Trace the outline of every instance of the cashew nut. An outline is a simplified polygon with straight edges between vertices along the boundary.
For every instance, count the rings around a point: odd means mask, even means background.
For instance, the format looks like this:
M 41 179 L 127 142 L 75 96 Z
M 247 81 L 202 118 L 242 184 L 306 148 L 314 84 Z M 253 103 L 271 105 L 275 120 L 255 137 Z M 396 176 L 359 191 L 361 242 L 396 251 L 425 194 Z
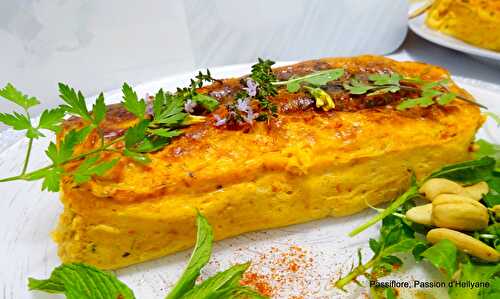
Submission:
M 483 229 L 488 226 L 489 218 L 488 209 L 483 205 L 477 201 L 464 196 L 452 194 L 442 194 L 433 199 L 432 206 L 432 223 L 434 226 L 459 230 L 472 231 Z
M 436 243 L 442 240 L 446 239 L 450 241 L 455 244 L 458 249 L 471 255 L 490 262 L 500 262 L 500 254 L 498 251 L 482 242 L 466 234 L 456 231 L 445 228 L 437 228 L 429 231 L 427 235 L 427 240 L 432 243 Z
M 433 225 L 432 224 L 431 218 L 432 214 L 432 204 L 427 204 L 425 205 L 417 206 L 410 209 L 406 212 L 406 217 L 413 222 L 429 226 Z
M 483 196 L 489 192 L 489 187 L 487 183 L 485 182 L 480 182 L 478 183 L 464 188 L 467 194 L 473 199 L 479 201 Z
M 459 194 L 464 192 L 464 187 L 450 180 L 441 178 L 434 178 L 428 180 L 423 184 L 419 190 L 419 192 L 424 194 L 427 199 L 431 201 L 439 194 Z

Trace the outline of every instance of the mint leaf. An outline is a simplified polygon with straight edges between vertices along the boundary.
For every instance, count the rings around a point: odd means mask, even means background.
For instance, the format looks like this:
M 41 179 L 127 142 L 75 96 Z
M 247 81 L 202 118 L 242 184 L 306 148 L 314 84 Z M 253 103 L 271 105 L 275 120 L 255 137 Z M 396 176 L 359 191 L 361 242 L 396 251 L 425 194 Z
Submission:
M 123 104 L 126 109 L 133 114 L 138 118 L 141 120 L 145 118 L 144 117 L 146 112 L 146 103 L 143 99 L 139 100 L 136 92 L 126 83 L 124 83 L 122 87 L 123 97 L 124 100 Z
M 59 132 L 61 128 L 61 124 L 63 120 L 65 113 L 64 109 L 60 108 L 55 108 L 57 109 L 47 110 L 43 111 L 40 118 L 38 127 L 42 129 L 46 129 L 54 132 L 57 133 Z
M 76 171 L 73 173 L 73 177 L 76 184 L 81 184 L 88 181 L 95 175 L 99 176 L 103 176 L 106 172 L 113 168 L 119 160 L 118 158 L 110 161 L 105 161 L 98 163 L 100 159 L 100 155 L 96 155 L 94 156 L 90 156 L 86 157 L 84 161 L 80 164 Z
M 426 250 L 420 255 L 430 262 L 438 269 L 447 276 L 448 279 L 451 279 L 453 275 L 457 270 L 457 249 L 455 245 L 451 241 L 447 240 L 442 240 Z
M 106 115 L 106 106 L 104 101 L 104 97 L 103 93 L 100 93 L 96 100 L 95 105 L 94 103 L 92 111 L 93 115 L 94 125 L 97 126 L 103 121 Z
M 197 234 L 196 245 L 186 268 L 174 287 L 165 298 L 170 299 L 184 298 L 183 296 L 194 287 L 196 279 L 199 277 L 201 269 L 208 263 L 212 251 L 213 233 L 212 228 L 205 217 L 198 213 L 196 221 L 197 227 Z
M 59 82 L 59 90 L 61 99 L 67 104 L 59 106 L 69 113 L 79 116 L 83 119 L 92 122 L 92 118 L 88 110 L 86 105 L 85 98 L 80 91 L 76 92 L 75 89 L 69 87 L 69 86 Z
M 219 105 L 219 102 L 214 98 L 204 94 L 197 94 L 192 97 L 192 99 L 193 101 L 202 106 L 207 110 L 211 112 L 212 111 L 216 109 Z
M 88 265 L 77 263 L 72 264 L 64 264 L 54 269 L 51 274 L 50 278 L 43 280 L 29 278 L 28 286 L 30 290 L 37 290 L 52 293 L 63 293 L 67 299 L 134 299 L 135 297 L 132 291 L 122 282 L 110 273 L 102 271 L 98 269 Z
M 460 182 L 466 184 L 473 184 L 477 183 L 481 181 L 488 181 L 492 177 L 494 168 L 496 163 L 495 159 L 488 157 L 484 157 L 478 160 L 475 160 L 458 163 L 446 166 L 430 175 L 429 178 L 445 178 L 453 181 Z
M 239 286 L 239 282 L 242 278 L 243 273 L 247 270 L 251 263 L 246 263 L 244 264 L 238 264 L 222 272 L 217 273 L 216 275 L 209 278 L 193 288 L 188 292 L 181 297 L 184 299 L 198 299 L 221 298 L 226 298 L 230 296 Z
M 31 107 L 32 107 L 37 105 L 41 103 L 34 97 L 30 97 L 26 95 L 23 94 L 19 91 L 10 83 L 9 83 L 2 89 L 0 89 L 0 96 L 22 107 L 27 110 Z

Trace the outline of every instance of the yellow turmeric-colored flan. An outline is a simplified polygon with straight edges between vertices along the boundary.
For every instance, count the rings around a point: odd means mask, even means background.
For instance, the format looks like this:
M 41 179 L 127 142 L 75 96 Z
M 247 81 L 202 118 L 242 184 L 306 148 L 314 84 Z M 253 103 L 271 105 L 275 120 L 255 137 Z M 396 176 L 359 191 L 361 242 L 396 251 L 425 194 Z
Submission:
M 428 11 L 426 23 L 429 27 L 462 40 L 473 45 L 495 51 L 500 51 L 500 0 L 436 0 Z
M 65 208 L 53 237 L 59 245 L 59 254 L 63 262 L 84 262 L 105 269 L 113 269 L 156 258 L 188 248 L 194 244 L 196 209 L 205 215 L 213 226 L 216 239 L 220 240 L 248 232 L 290 225 L 327 217 L 340 217 L 358 212 L 366 208 L 368 203 L 375 205 L 391 200 L 407 188 L 412 170 L 419 180 L 445 164 L 470 159 L 470 145 L 483 120 L 478 107 L 457 99 L 446 106 L 435 105 L 399 111 L 394 107 L 402 97 L 396 93 L 372 97 L 339 95 L 337 89 L 326 89 L 335 100 L 337 106 L 330 112 L 315 108 L 309 95 L 302 92 L 292 94 L 283 89 L 271 101 L 278 105 L 278 116 L 266 122 L 258 122 L 239 128 L 215 125 L 216 119 L 185 128 L 185 135 L 176 138 L 162 150 L 148 155 L 152 162 L 146 165 L 139 164 L 117 153 L 106 153 L 105 159 L 120 158 L 119 162 L 109 173 L 78 186 L 68 178 L 63 178 L 61 198 Z M 379 56 L 361 56 L 352 58 L 329 58 L 304 62 L 275 69 L 276 77 L 283 80 L 293 75 L 302 75 L 320 70 L 343 67 L 348 75 L 381 72 L 396 72 L 409 77 L 419 76 L 428 81 L 449 78 L 449 74 L 442 68 L 418 62 L 399 62 Z M 138 121 L 119 104 L 110 106 L 102 127 L 107 139 L 115 138 Z M 214 97 L 223 104 L 233 100 L 235 92 L 242 87 L 239 78 L 221 80 L 198 91 Z M 99 137 L 94 132 L 75 152 L 87 151 L 97 146 Z M 58 139 L 70 130 L 84 126 L 82 119 L 73 118 L 67 121 Z M 470 95 L 453 83 L 451 90 L 464 96 Z

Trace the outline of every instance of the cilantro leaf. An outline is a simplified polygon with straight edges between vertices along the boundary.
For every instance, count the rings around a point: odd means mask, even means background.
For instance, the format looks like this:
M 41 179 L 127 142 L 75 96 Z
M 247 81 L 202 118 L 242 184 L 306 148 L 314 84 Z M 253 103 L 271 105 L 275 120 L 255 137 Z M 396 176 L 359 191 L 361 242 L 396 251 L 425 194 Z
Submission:
M 85 158 L 85 159 L 79 166 L 73 174 L 73 177 L 76 184 L 81 184 L 88 181 L 95 175 L 102 176 L 108 171 L 115 166 L 119 159 L 114 159 L 110 161 L 105 161 L 98 163 L 100 159 L 100 155 L 95 155 L 93 156 L 89 156 Z
M 429 248 L 420 255 L 430 262 L 438 269 L 442 272 L 450 279 L 457 270 L 457 249 L 455 245 L 451 241 L 447 240 L 442 240 Z
M 55 108 L 57 109 L 46 110 L 42 113 L 40 118 L 38 127 L 40 128 L 49 130 L 54 132 L 57 133 L 59 132 L 61 128 L 61 124 L 63 120 L 65 113 L 64 109 L 60 108 Z
M 146 103 L 143 99 L 139 100 L 136 92 L 126 83 L 124 83 L 122 87 L 123 97 L 124 100 L 123 104 L 126 109 L 133 114 L 138 118 L 141 120 L 145 118 L 144 117 L 146 112 Z
M 9 83 L 2 89 L 0 89 L 0 96 L 22 107 L 27 110 L 31 107 L 32 107 L 37 105 L 41 103 L 34 97 L 30 97 L 26 95 L 23 94 L 19 91 L 10 83 Z
M 94 267 L 88 265 L 76 263 L 64 264 L 54 269 L 51 274 L 50 278 L 42 280 L 29 278 L 28 286 L 30 290 L 37 290 L 52 293 L 63 293 L 69 299 L 108 299 L 113 298 L 134 299 L 135 297 L 132 291 L 122 282 L 110 273 L 102 271 Z
M 197 235 L 196 244 L 187 266 L 182 275 L 173 288 L 166 297 L 166 299 L 174 299 L 183 298 L 186 293 L 194 287 L 196 279 L 199 277 L 201 269 L 208 263 L 212 251 L 213 233 L 212 228 L 205 217 L 198 213 L 196 221 L 197 229 Z
M 95 105 L 94 103 L 92 111 L 93 115 L 93 121 L 95 125 L 96 126 L 97 126 L 104 120 L 106 113 L 106 106 L 104 101 L 104 97 L 103 93 L 100 93 L 96 100 Z
M 214 98 L 204 94 L 197 94 L 192 97 L 192 99 L 193 101 L 202 106 L 210 112 L 214 110 L 219 106 L 219 102 Z
M 79 116 L 83 119 L 92 122 L 92 118 L 88 110 L 86 105 L 85 98 L 80 91 L 76 92 L 75 89 L 71 88 L 67 85 L 59 82 L 59 90 L 61 99 L 67 104 L 59 106 L 66 111 L 72 114 Z

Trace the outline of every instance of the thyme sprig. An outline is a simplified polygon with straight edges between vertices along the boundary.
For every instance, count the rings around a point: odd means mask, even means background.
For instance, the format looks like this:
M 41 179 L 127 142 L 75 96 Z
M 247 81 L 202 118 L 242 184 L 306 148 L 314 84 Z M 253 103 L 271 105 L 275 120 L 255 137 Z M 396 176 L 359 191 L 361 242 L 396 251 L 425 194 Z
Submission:
M 161 89 L 154 95 L 154 100 L 150 103 L 139 97 L 132 87 L 125 83 L 122 87 L 123 99 L 122 105 L 137 118 L 137 123 L 125 131 L 124 135 L 107 142 L 101 127 L 106 115 L 106 108 L 104 95 L 100 93 L 90 111 L 87 107 L 84 94 L 62 83 L 59 84 L 60 99 L 65 103 L 56 108 L 43 111 L 38 124 L 34 124 L 28 109 L 41 104 L 38 99 L 23 94 L 11 84 L 7 84 L 0 92 L 0 96 L 14 103 L 22 108 L 24 113 L 13 112 L 12 114 L 0 113 L 0 121 L 15 130 L 25 131 L 28 142 L 27 150 L 21 174 L 1 179 L 0 182 L 5 182 L 19 180 L 43 180 L 42 190 L 57 192 L 60 188 L 60 182 L 63 177 L 70 177 L 76 185 L 87 182 L 94 176 L 103 176 L 119 162 L 120 156 L 113 158 L 104 158 L 112 154 L 119 154 L 130 158 L 139 163 L 150 163 L 150 159 L 145 153 L 157 151 L 169 143 L 171 139 L 182 134 L 182 128 L 205 120 L 204 115 L 195 115 L 186 111 L 186 104 L 190 101 L 191 106 L 200 105 L 198 112 L 211 111 L 219 105 L 217 100 L 209 96 L 197 92 L 198 88 L 202 87 L 204 83 L 214 81 L 207 69 L 206 75 L 200 72 L 188 87 L 180 88 L 173 94 L 165 92 Z M 80 129 L 73 129 L 66 133 L 58 145 L 51 141 L 45 152 L 51 164 L 33 171 L 27 171 L 34 140 L 44 136 L 44 129 L 58 134 L 65 117 L 71 115 L 80 117 L 84 126 Z M 75 153 L 77 145 L 82 143 L 93 133 L 98 135 L 100 142 L 96 148 L 82 153 Z M 77 161 L 81 162 L 76 168 L 66 167 L 69 163 Z M 115 145 L 122 142 L 126 145 L 124 149 L 115 148 Z M 152 112 L 147 112 L 150 104 Z

